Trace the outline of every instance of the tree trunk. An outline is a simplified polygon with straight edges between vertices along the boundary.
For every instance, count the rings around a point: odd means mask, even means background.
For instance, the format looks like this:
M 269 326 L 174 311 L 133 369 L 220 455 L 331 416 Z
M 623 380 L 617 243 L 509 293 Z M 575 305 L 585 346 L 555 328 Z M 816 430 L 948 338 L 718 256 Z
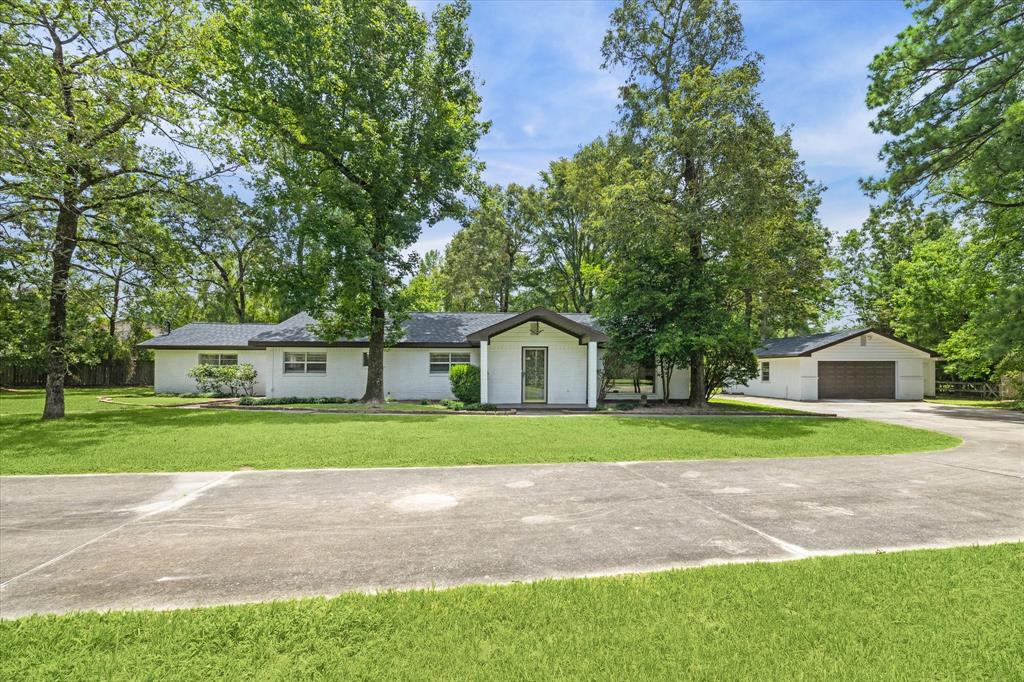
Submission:
M 662 399 L 664 404 L 669 404 L 671 396 L 670 390 L 671 379 L 674 369 L 674 361 L 661 356 L 657 361 L 658 369 L 661 378 L 663 398 Z
M 114 285 L 111 309 L 111 313 L 109 318 L 108 333 L 111 338 L 116 338 L 116 323 L 119 312 L 120 291 L 121 279 L 121 273 L 119 269 L 114 278 Z
M 698 298 L 705 308 L 704 313 L 699 319 L 707 319 L 711 316 L 706 314 L 707 300 L 704 290 L 706 286 L 703 248 L 702 241 L 703 237 L 701 227 L 691 218 L 687 230 L 689 243 L 690 267 L 690 282 L 691 292 L 698 292 Z M 705 405 L 704 348 L 695 348 L 690 357 L 690 391 L 689 402 L 691 407 L 700 408 Z M 692 196 L 699 195 L 698 180 L 697 166 L 690 157 L 686 157 L 684 165 L 685 192 Z
M 370 324 L 366 387 L 361 401 L 369 403 L 384 403 L 384 353 L 386 318 L 385 297 L 385 290 L 386 272 L 371 274 L 370 283 L 370 297 L 371 301 Z M 384 250 L 376 240 L 374 246 L 374 251 L 379 254 Z M 384 268 L 383 264 L 384 260 L 381 256 L 377 262 L 378 267 Z M 377 235 L 382 231 L 378 230 Z
M 237 254 L 238 282 L 238 321 L 244 324 L 247 320 L 247 304 L 245 286 L 246 269 L 243 253 Z
M 690 362 L 690 407 L 703 407 L 706 403 L 705 369 L 703 352 L 697 351 L 691 355 Z
M 749 288 L 744 291 L 744 319 L 746 331 L 748 335 L 752 332 L 753 300 L 752 292 Z
M 366 389 L 361 401 L 371 403 L 380 403 L 384 401 L 384 369 L 385 313 L 383 307 L 374 307 L 371 311 L 371 330 L 369 338 L 368 360 Z
M 43 419 L 62 419 L 65 413 L 64 384 L 67 370 L 66 327 L 67 302 L 71 264 L 77 242 L 78 214 L 71 208 L 74 204 L 66 196 L 57 216 L 55 240 L 52 255 L 53 266 L 49 304 L 49 316 L 46 335 L 47 367 L 46 392 Z

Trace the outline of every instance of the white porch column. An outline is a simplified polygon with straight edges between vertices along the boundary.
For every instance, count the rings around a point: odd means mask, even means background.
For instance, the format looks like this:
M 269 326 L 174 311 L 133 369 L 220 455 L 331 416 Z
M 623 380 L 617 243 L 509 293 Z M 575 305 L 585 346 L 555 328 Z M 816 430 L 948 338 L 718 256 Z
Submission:
M 480 399 L 481 403 L 487 403 L 489 398 L 488 383 L 488 340 L 480 340 L 480 371 L 481 375 L 480 384 Z
M 265 365 L 266 374 L 264 391 L 266 397 L 274 397 L 274 376 L 277 365 L 273 347 L 269 347 L 264 351 L 267 355 L 267 361 Z
M 598 390 L 597 383 L 597 365 L 598 361 L 597 346 L 597 342 L 589 341 L 587 351 L 587 406 L 591 408 L 597 408 L 597 402 Z

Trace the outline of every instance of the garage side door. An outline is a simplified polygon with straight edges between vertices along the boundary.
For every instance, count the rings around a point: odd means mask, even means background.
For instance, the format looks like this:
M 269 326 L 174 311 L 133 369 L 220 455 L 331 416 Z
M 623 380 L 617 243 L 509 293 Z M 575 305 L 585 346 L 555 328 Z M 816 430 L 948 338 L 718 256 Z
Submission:
M 895 399 L 895 361 L 818 361 L 818 399 Z

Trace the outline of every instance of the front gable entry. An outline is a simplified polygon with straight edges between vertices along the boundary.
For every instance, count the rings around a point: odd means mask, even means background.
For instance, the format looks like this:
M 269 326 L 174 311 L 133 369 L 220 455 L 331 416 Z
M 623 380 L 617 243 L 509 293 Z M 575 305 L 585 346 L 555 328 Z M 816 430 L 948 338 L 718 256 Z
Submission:
M 590 342 L 605 343 L 610 339 L 606 334 L 592 327 L 575 321 L 563 315 L 542 307 L 538 307 L 473 332 L 467 335 L 467 339 L 475 345 L 482 341 L 486 342 L 492 337 L 525 324 L 536 322 L 543 323 L 574 337 L 578 340 L 579 345 L 585 345 Z

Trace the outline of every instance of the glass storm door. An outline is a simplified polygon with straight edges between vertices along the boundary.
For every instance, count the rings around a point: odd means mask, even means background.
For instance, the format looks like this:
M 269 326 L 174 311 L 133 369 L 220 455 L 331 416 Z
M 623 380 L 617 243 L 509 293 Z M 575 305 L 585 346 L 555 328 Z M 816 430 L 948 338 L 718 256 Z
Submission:
M 546 385 L 547 375 L 546 364 L 547 348 L 523 348 L 523 356 L 522 360 L 523 368 L 523 387 L 522 394 L 524 403 L 546 403 Z

